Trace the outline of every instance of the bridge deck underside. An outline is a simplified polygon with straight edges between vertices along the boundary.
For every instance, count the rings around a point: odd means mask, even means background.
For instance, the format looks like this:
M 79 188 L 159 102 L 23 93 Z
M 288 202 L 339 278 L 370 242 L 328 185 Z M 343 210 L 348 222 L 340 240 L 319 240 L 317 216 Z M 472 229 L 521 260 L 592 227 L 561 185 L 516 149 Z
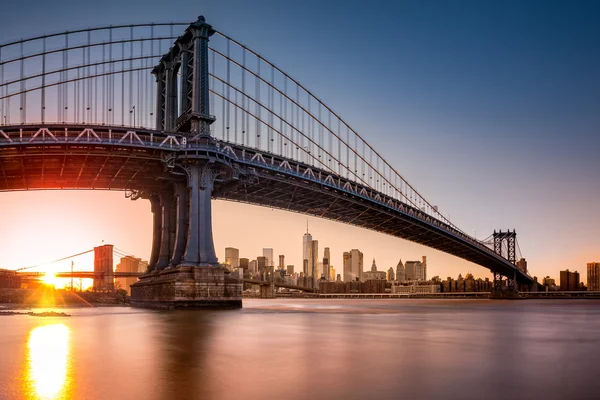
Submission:
M 490 252 L 423 221 L 356 194 L 351 193 L 293 175 L 255 167 L 256 174 L 252 180 L 244 179 L 225 182 L 216 182 L 213 197 L 293 211 L 346 223 L 416 242 L 462 258 L 512 278 L 515 267 Z M 166 172 L 159 149 L 116 145 L 106 146 L 100 144 L 50 144 L 0 147 L 0 191 L 39 189 L 94 189 L 159 191 L 168 185 L 173 176 Z M 517 271 L 517 280 L 528 284 L 531 279 L 522 273 Z
M 262 171 L 256 183 L 246 183 L 217 185 L 214 197 L 222 199 L 259 205 L 297 212 L 346 223 L 383 233 L 425 245 L 456 256 L 501 273 L 512 278 L 513 268 L 505 263 L 498 261 L 487 253 L 452 236 L 441 230 L 379 204 L 367 201 L 362 198 L 295 177 L 270 172 Z M 516 279 L 529 283 L 528 279 L 518 275 Z
M 122 190 L 129 189 L 148 190 L 159 189 L 167 182 L 161 178 L 164 172 L 159 153 L 154 151 L 131 147 L 55 144 L 57 145 L 0 147 L 0 191 L 38 189 L 103 189 Z

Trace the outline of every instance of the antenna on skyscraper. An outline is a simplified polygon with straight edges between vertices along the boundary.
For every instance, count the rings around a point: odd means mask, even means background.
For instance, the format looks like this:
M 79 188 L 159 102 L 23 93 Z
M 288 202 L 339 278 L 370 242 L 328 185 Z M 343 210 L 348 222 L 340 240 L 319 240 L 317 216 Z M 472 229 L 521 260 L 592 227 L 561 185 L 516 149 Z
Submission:
M 309 232 L 308 225 L 309 221 L 307 217 L 307 235 Z

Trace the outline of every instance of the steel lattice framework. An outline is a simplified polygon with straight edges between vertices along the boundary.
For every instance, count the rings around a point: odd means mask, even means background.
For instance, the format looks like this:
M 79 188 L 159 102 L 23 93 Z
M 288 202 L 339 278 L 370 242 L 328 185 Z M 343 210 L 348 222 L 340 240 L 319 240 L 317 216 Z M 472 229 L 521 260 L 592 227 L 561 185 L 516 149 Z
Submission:
M 210 44 L 209 49 L 192 49 L 190 36 L 199 32 L 183 21 L 175 23 L 111 26 L 51 34 L 0 45 L 0 190 L 51 189 L 105 189 L 126 190 L 134 197 L 158 191 L 177 175 L 176 161 L 181 154 L 201 154 L 221 160 L 231 166 L 230 173 L 216 173 L 213 197 L 281 208 L 345 222 L 415 241 L 467 259 L 522 282 L 530 282 L 531 278 L 485 244 L 467 235 L 444 216 L 411 185 L 362 137 L 344 120 L 314 94 L 271 62 L 231 37 L 212 29 L 203 33 L 207 40 L 193 42 L 198 46 Z M 194 86 L 208 84 L 208 99 Z M 198 51 L 208 52 L 208 59 L 196 60 Z M 196 139 L 208 134 L 213 138 L 211 143 Z M 179 37 L 173 32 L 189 26 Z M 205 68 L 209 82 L 201 82 Z

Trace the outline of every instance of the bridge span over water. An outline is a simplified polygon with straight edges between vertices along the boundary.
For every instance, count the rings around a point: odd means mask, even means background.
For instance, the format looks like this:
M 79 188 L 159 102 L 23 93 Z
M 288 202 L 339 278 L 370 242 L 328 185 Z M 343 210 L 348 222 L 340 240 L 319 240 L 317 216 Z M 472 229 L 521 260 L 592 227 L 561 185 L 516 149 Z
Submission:
M 0 190 L 67 189 L 123 190 L 130 199 L 149 199 L 155 219 L 149 272 L 132 291 L 142 305 L 193 303 L 200 306 L 207 295 L 203 288 L 215 284 L 209 304 L 237 304 L 241 284 L 226 281 L 216 258 L 212 236 L 211 199 L 222 199 L 288 210 L 346 223 L 420 243 L 491 269 L 497 283 L 505 275 L 511 284 L 532 282 L 531 277 L 515 266 L 515 232 L 494 234 L 493 247 L 464 233 L 427 200 L 353 128 L 318 97 L 271 62 L 239 42 L 217 31 L 201 17 L 193 23 L 151 24 L 104 27 L 46 35 L 0 45 Z

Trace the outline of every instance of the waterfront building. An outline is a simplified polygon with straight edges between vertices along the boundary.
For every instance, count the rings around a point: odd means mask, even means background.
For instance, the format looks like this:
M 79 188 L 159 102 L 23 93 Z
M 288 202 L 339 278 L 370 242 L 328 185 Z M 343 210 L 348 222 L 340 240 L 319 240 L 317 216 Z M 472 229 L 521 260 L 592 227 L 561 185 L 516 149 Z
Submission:
M 121 258 L 119 264 L 116 265 L 116 272 L 134 272 L 141 273 L 146 272 L 148 266 L 148 262 L 132 256 L 126 256 Z M 116 285 L 122 289 L 127 290 L 129 296 L 131 292 L 130 286 L 134 283 L 138 281 L 138 277 L 120 277 L 116 279 Z
M 391 282 L 391 281 L 395 281 L 395 275 L 393 267 L 390 267 L 387 272 L 387 280 Z
M 376 263 L 374 258 L 371 269 L 372 270 L 364 272 L 363 275 L 364 281 L 373 280 L 386 280 L 386 272 L 384 271 L 378 271 L 377 268 Z
M 440 285 L 435 284 L 425 285 L 419 285 L 414 284 L 410 285 L 392 285 L 392 294 L 423 294 L 436 293 L 440 292 Z
M 404 282 L 406 280 L 405 267 L 401 259 L 400 259 L 397 265 L 396 270 L 396 280 L 400 282 Z
M 363 264 L 363 253 L 356 249 L 352 249 L 351 251 L 343 253 L 343 266 L 344 282 L 350 282 L 358 280 L 362 282 Z
M 598 262 L 587 263 L 587 291 L 600 291 L 600 263 Z
M 239 268 L 239 249 L 234 248 L 230 247 L 226 247 L 228 248 L 225 248 L 225 263 L 228 269 L 231 271 L 235 270 Z
M 405 265 L 405 280 L 410 281 L 414 280 L 418 281 L 422 281 L 426 280 L 426 270 L 421 261 L 407 261 Z
M 577 271 L 571 273 L 568 269 L 564 271 L 560 271 L 560 291 L 575 291 L 579 290 L 580 277 Z
M 551 278 L 548 276 L 546 276 L 542 281 L 542 285 L 550 290 L 554 290 L 556 286 L 555 281 L 555 279 Z

